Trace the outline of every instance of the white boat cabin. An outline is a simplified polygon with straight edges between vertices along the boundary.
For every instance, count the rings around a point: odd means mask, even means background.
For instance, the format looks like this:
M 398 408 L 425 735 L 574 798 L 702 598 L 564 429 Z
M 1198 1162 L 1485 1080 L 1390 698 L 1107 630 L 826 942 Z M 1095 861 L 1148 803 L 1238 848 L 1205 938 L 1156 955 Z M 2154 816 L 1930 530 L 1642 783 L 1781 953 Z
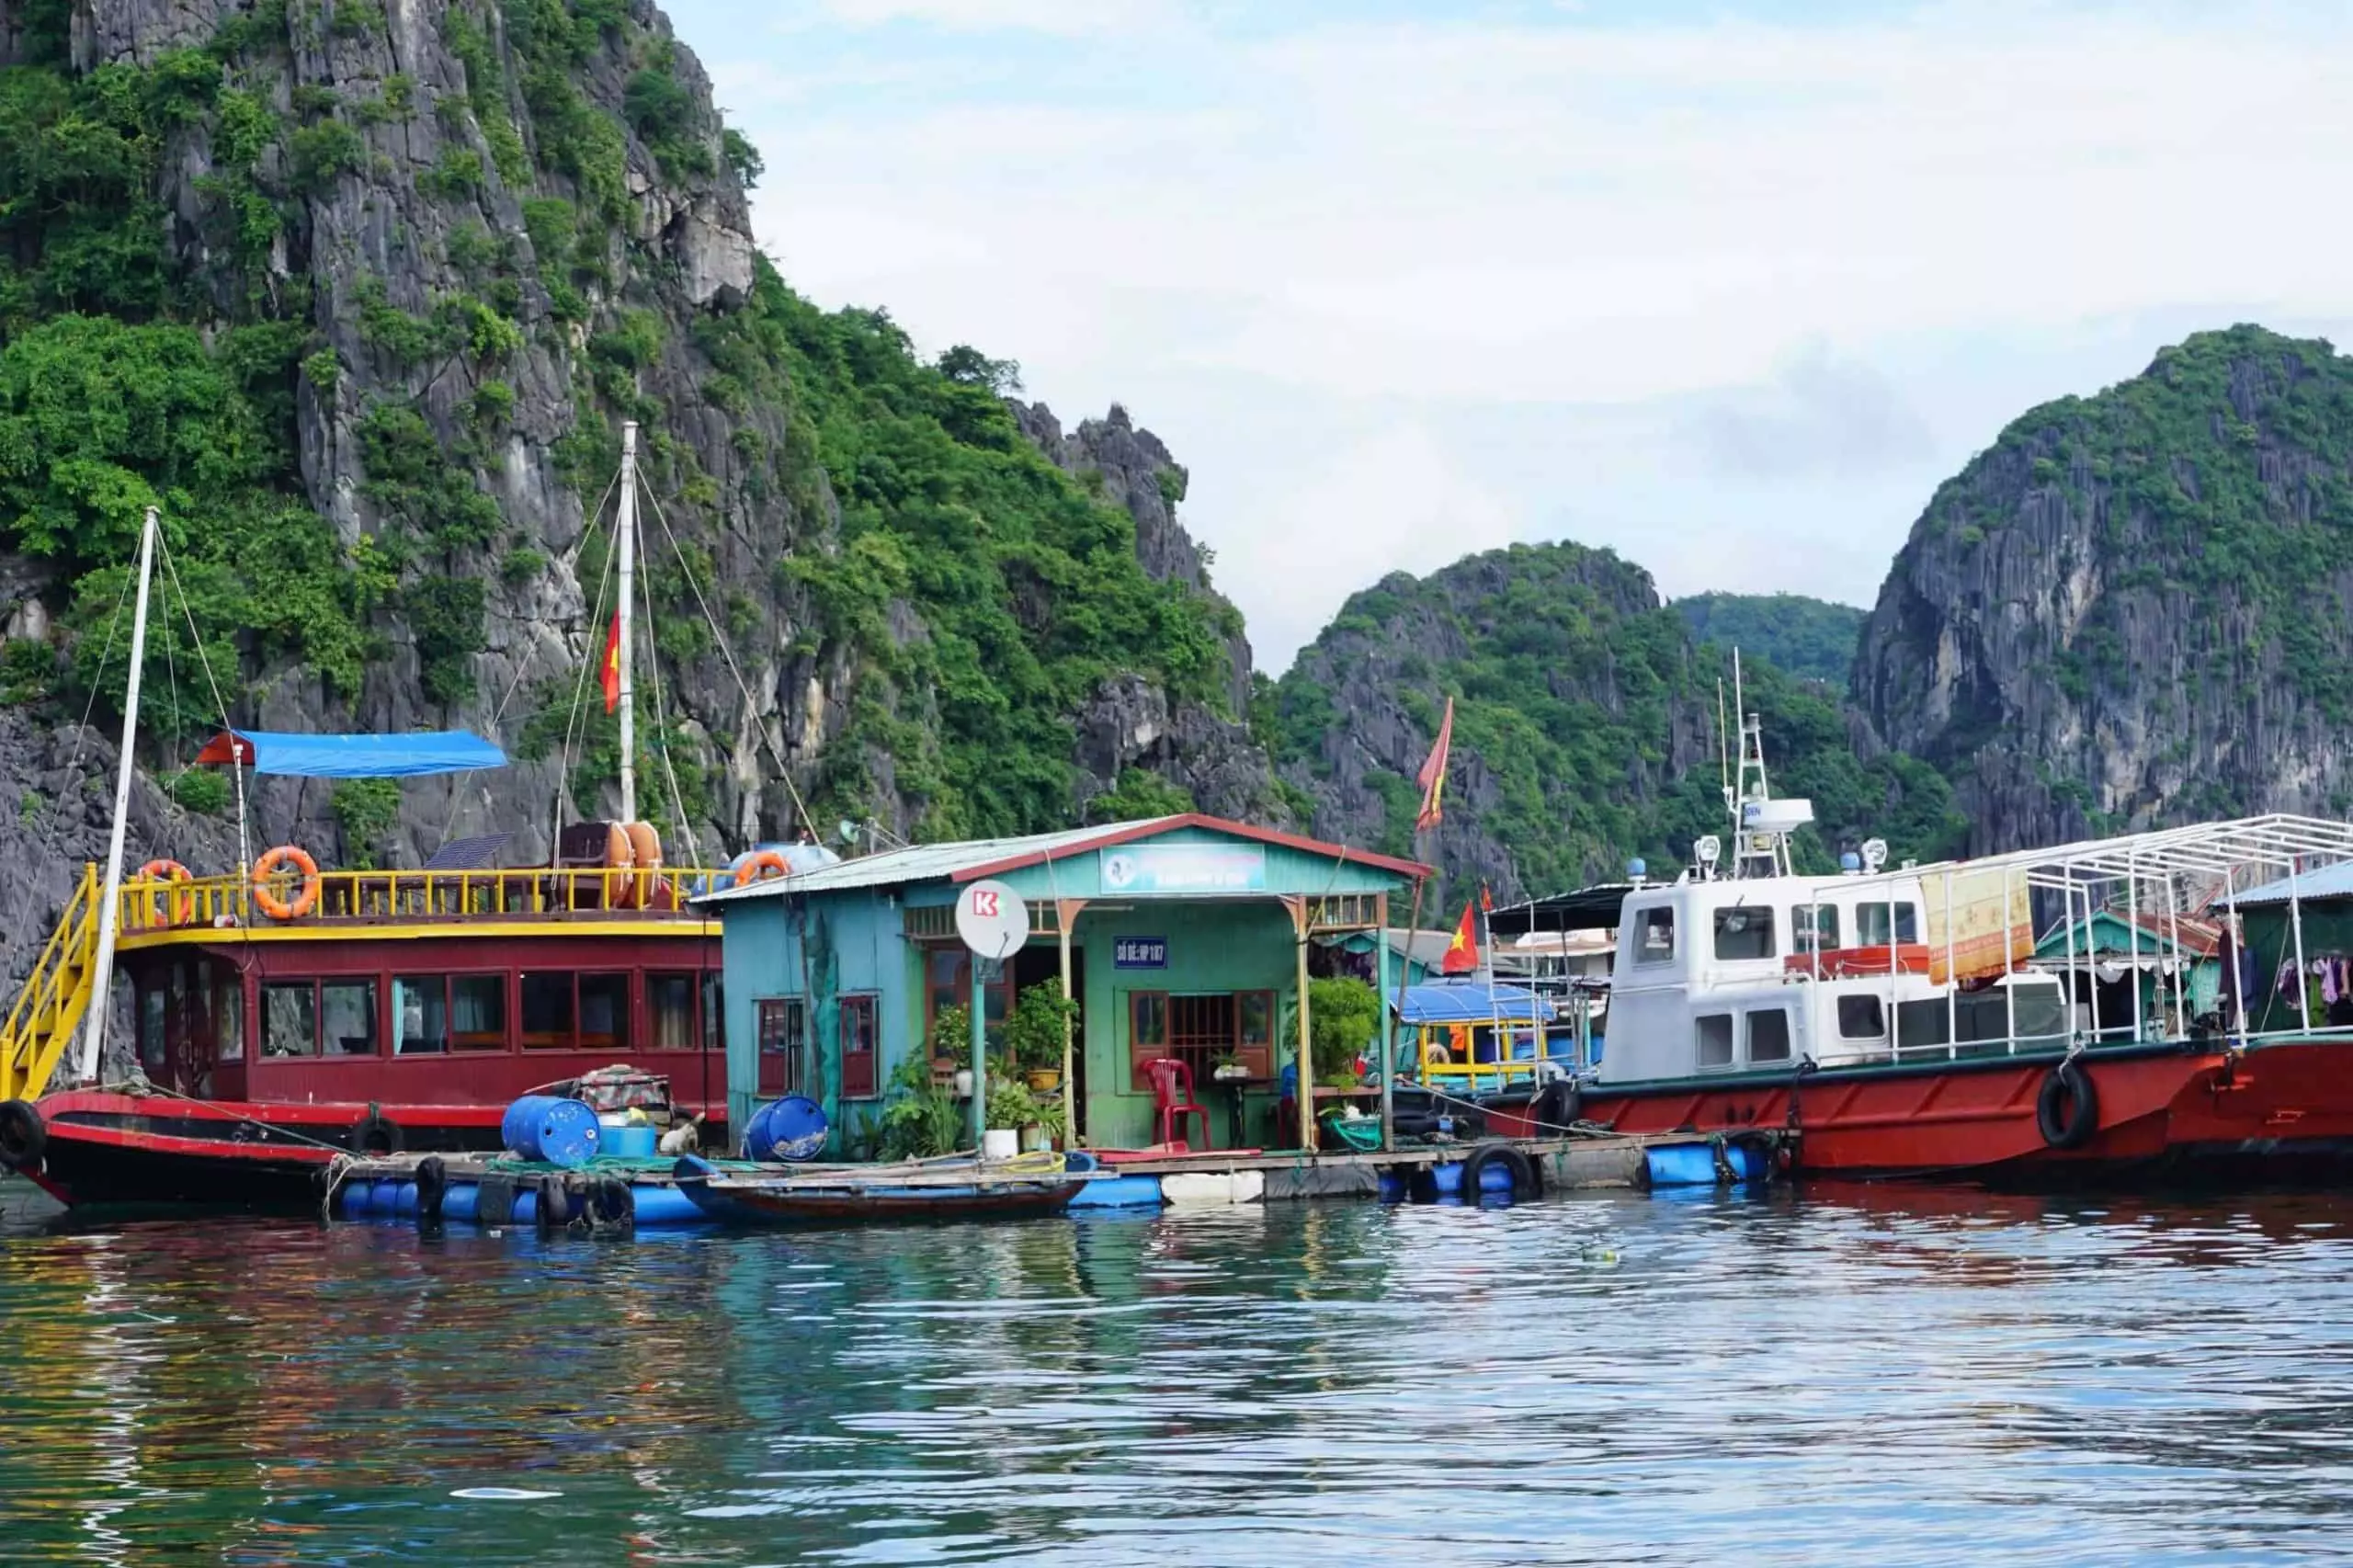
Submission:
M 2058 983 L 2049 976 L 2016 972 L 1969 990 L 1933 977 L 1924 892 L 1917 878 L 1773 876 L 1693 880 L 1636 888 L 1624 898 L 1612 971 L 1610 1028 L 1597 1078 L 1604 1084 L 1790 1070 L 1808 1059 L 1822 1068 L 1973 1056 L 2063 1044 L 2067 1030 Z

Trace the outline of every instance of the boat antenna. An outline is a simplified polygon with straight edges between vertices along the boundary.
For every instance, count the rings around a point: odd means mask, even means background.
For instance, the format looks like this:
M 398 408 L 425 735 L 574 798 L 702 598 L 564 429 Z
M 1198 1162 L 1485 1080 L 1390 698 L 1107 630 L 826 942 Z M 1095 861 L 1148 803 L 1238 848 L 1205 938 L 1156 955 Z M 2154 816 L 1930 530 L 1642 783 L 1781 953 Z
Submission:
M 1725 710 L 1725 689 L 1722 678 L 1720 675 L 1716 681 L 1718 702 L 1717 726 L 1720 757 L 1720 783 L 1725 808 L 1730 811 L 1734 802 L 1730 767 L 1729 753 L 1730 742 Z
M 158 513 L 153 505 L 144 510 L 139 555 L 133 626 L 126 686 L 124 718 L 108 860 L 97 916 L 97 949 L 92 970 L 89 1013 L 77 1065 L 79 1081 L 91 1082 L 97 1078 L 110 998 L 111 976 L 117 941 L 128 812 L 134 769 L 133 749 L 136 736 Z
M 636 457 L 638 425 L 632 419 L 622 426 L 622 456 L 617 521 L 619 540 L 618 639 L 618 687 L 620 817 L 624 823 L 638 821 L 636 808 L 632 664 L 632 599 L 636 520 Z

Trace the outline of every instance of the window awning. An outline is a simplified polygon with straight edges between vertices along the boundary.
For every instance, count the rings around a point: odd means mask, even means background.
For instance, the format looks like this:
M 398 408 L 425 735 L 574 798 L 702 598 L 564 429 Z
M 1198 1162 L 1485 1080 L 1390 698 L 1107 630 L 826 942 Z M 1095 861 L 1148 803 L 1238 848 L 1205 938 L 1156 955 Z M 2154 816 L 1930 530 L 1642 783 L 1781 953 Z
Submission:
M 233 731 L 221 733 L 196 756 L 197 763 L 224 765 L 243 759 L 258 774 L 313 778 L 367 778 L 415 777 L 501 767 L 508 759 L 499 747 L 466 731 L 447 731 L 395 734 L 318 734 Z M 232 749 L 241 742 L 242 758 Z

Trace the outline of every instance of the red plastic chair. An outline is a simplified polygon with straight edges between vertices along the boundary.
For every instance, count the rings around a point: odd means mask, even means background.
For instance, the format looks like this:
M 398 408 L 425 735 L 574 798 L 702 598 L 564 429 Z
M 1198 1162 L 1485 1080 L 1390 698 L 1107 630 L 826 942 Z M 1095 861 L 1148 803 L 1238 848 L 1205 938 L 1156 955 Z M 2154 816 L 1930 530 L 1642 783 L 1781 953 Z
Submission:
M 1194 1086 L 1188 1065 L 1178 1060 L 1163 1058 L 1148 1061 L 1143 1067 L 1154 1096 L 1157 1119 L 1157 1142 L 1164 1144 L 1184 1142 L 1179 1135 L 1188 1117 L 1198 1118 L 1203 1150 L 1212 1147 L 1207 1109 L 1194 1098 Z

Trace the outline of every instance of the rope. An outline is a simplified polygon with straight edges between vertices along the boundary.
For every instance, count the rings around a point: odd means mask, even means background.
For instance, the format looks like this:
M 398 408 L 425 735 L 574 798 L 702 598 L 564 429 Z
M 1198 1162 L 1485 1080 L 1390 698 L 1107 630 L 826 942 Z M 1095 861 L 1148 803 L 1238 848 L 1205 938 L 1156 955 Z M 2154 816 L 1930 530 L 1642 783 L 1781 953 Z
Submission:
M 585 655 L 576 669 L 574 691 L 568 710 L 566 730 L 559 755 L 558 812 L 560 820 L 568 805 L 576 812 L 576 803 L 570 801 L 569 784 L 575 735 L 585 738 L 585 722 L 584 713 L 589 661 Z M 614 571 L 617 548 L 608 548 L 591 612 L 589 647 L 595 647 L 594 630 L 602 620 L 606 589 Z M 587 517 L 583 542 L 594 528 L 619 482 L 618 470 L 594 512 Z
M 801 822 L 814 836 L 816 828 L 793 781 L 790 767 L 767 726 L 760 721 L 749 688 L 733 657 L 724 629 L 721 627 L 683 553 L 683 549 L 667 521 L 657 496 L 649 485 L 643 490 L 665 535 L 681 564 L 682 571 L 713 633 L 723 660 L 745 704 L 746 715 L 754 723 L 777 763 L 779 778 L 788 790 Z
M 686 842 L 688 866 L 700 863 L 699 846 L 685 807 L 674 764 L 670 733 L 662 694 L 658 642 L 654 642 L 655 616 L 649 594 L 644 608 L 649 648 L 654 655 L 649 662 L 649 683 L 653 695 L 656 732 L 661 738 L 659 749 L 664 773 L 669 787 L 676 824 Z
M 1564 1126 L 1538 1120 L 1530 1116 L 1529 1125 L 1543 1131 L 1564 1137 L 1614 1136 L 1614 1130 L 1605 1125 L 1581 1119 Z M 1461 1098 L 1427 1085 L 1417 1085 L 1437 1102 L 1483 1113 L 1486 1108 L 1474 1101 Z
M 103 676 L 119 631 L 124 605 L 128 602 L 131 587 L 136 579 L 136 572 L 126 573 L 124 584 L 108 623 L 108 638 L 103 649 L 98 665 L 99 676 Z M 93 682 L 78 728 L 75 745 L 69 760 L 69 771 L 76 769 L 90 733 L 90 721 L 98 690 L 104 683 L 102 678 Z
M 142 1074 L 101 1087 L 103 1092 L 131 1095 L 153 1094 L 217 1110 L 228 1111 L 231 1108 L 223 1104 L 184 1093 L 169 1086 L 153 1082 Z M 349 1152 L 336 1144 L 240 1115 L 234 1125 L 260 1129 L 276 1137 L 329 1151 L 350 1158 Z

